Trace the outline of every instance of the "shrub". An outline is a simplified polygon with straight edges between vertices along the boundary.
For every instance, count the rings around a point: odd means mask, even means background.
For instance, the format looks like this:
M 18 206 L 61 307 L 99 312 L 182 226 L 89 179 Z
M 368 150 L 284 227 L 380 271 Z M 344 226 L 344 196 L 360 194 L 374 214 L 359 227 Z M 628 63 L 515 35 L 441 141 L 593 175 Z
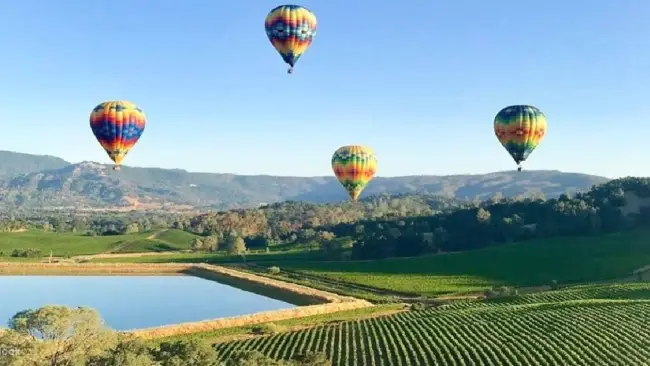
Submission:
M 26 248 L 28 249 L 17 248 L 17 249 L 12 250 L 11 257 L 15 257 L 32 258 L 41 257 L 41 251 L 38 249 Z
M 411 304 L 410 309 L 412 311 L 422 311 L 426 310 L 426 304 L 422 302 L 419 302 Z
M 274 275 L 276 275 L 280 273 L 281 271 L 279 267 L 277 266 L 273 266 L 268 268 L 268 273 Z
M 282 327 L 278 326 L 277 324 L 271 323 L 265 323 L 267 324 L 263 324 L 256 326 L 255 325 L 252 329 L 252 333 L 254 334 L 261 335 L 270 335 L 278 333 L 282 331 Z
M 487 290 L 484 292 L 484 296 L 488 299 L 514 297 L 518 295 L 518 290 L 504 286 L 500 287 L 498 287 Z

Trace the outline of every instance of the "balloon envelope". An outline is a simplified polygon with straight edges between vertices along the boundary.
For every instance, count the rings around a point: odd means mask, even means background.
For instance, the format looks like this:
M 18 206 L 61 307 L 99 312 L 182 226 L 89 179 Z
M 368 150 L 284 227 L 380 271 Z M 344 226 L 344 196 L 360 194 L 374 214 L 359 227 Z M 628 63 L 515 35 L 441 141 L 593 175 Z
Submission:
M 265 30 L 268 38 L 283 60 L 291 67 L 288 72 L 291 72 L 297 61 L 310 46 L 316 33 L 317 25 L 317 21 L 315 15 L 310 11 L 302 6 L 294 5 L 281 5 L 271 10 L 265 20 Z
M 352 200 L 356 200 L 367 185 L 373 178 L 376 173 L 377 167 L 377 161 L 372 149 L 368 147 L 356 145 L 344 146 L 335 151 L 332 157 L 331 162 L 332 168 L 337 178 L 349 194 Z
M 118 169 L 123 159 L 138 141 L 144 131 L 146 123 L 146 117 L 143 111 L 133 103 L 126 101 L 107 101 L 96 106 L 93 110 L 90 116 L 90 126 L 95 137 L 115 164 L 114 169 Z
M 494 120 L 494 131 L 499 141 L 511 156 L 517 165 L 526 160 L 528 157 L 539 144 L 545 135 L 547 130 L 547 121 L 545 116 L 537 107 L 526 105 L 513 105 L 502 109 L 496 116 Z

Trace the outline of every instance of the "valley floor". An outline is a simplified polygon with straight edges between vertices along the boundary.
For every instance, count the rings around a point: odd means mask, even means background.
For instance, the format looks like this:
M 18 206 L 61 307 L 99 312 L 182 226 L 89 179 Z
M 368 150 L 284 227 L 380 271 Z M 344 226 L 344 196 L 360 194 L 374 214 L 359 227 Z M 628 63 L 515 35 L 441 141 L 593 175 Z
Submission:
M 364 299 L 381 305 L 293 319 L 285 318 L 185 334 L 159 333 L 168 336 L 150 341 L 189 337 L 214 344 L 222 360 L 242 350 L 256 350 L 277 359 L 288 359 L 293 355 L 307 351 L 322 351 L 337 365 L 465 365 L 555 365 L 560 366 L 583 365 L 642 365 L 650 359 L 650 285 L 646 276 L 650 259 L 649 232 L 644 230 L 597 237 L 558 238 L 498 246 L 470 252 L 372 261 L 326 262 L 291 259 L 280 255 L 249 256 L 245 263 L 236 258 L 222 266 L 270 280 L 287 282 L 330 293 Z M 90 258 L 94 262 L 132 262 L 147 263 L 228 262 L 224 256 L 184 254 L 114 258 Z M 482 296 L 486 290 L 500 286 L 519 288 L 519 293 L 487 299 Z

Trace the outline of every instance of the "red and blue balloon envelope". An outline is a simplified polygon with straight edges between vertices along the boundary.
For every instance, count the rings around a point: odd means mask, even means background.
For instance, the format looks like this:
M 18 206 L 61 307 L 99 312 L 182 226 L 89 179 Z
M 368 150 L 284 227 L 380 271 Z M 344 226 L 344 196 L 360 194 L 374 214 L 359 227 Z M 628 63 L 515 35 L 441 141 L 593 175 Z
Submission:
M 139 140 L 144 131 L 146 123 L 146 117 L 143 111 L 136 104 L 126 101 L 108 101 L 100 104 L 94 108 L 90 116 L 90 126 L 94 135 L 103 148 L 114 163 L 114 170 L 119 170 L 121 164 L 124 158 Z
M 313 38 L 316 34 L 317 24 L 317 20 L 314 14 L 309 10 L 301 6 L 295 5 L 281 5 L 271 10 L 267 16 L 265 22 L 265 28 L 267 36 L 284 61 L 290 66 L 288 73 L 292 73 L 295 65 L 298 60 L 311 45 Z

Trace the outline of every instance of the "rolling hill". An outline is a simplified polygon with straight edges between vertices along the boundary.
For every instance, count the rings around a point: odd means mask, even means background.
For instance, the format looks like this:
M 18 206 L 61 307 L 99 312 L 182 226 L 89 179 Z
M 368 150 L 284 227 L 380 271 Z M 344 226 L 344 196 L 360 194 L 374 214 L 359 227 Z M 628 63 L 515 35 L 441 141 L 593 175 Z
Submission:
M 160 231 L 121 235 L 101 236 L 89 236 L 72 233 L 65 233 L 47 232 L 40 230 L 32 230 L 21 232 L 0 232 L 0 258 L 9 256 L 14 249 L 24 249 L 28 248 L 41 251 L 42 255 L 46 256 L 51 252 L 53 256 L 80 255 L 94 255 L 104 253 L 132 253 L 153 252 L 174 251 L 190 249 L 190 244 L 195 235 L 184 231 L 171 229 Z
M 595 236 L 563 237 L 548 238 L 495 246 L 473 251 L 367 261 L 331 262 L 286 261 L 268 264 L 280 266 L 283 270 L 294 270 L 314 276 L 386 290 L 417 295 L 435 296 L 444 294 L 481 291 L 491 287 L 504 285 L 518 287 L 550 285 L 554 280 L 560 283 L 582 283 L 625 278 L 642 269 L 647 271 L 650 260 L 650 247 L 646 244 L 650 231 L 642 230 Z
M 0 151 L 0 209 L 30 208 L 123 209 L 156 209 L 173 210 L 246 208 L 286 200 L 300 200 L 318 203 L 334 202 L 346 199 L 344 191 L 334 177 L 286 177 L 262 175 L 250 176 L 229 174 L 197 173 L 174 169 L 124 167 L 120 172 L 113 171 L 110 166 L 92 162 L 72 164 L 58 158 Z M 513 172 L 501 172 L 479 175 L 379 177 L 372 181 L 362 196 L 386 193 L 390 194 L 409 193 L 436 194 L 461 198 L 487 198 L 499 193 L 505 196 L 513 196 L 521 194 L 540 193 L 550 198 L 563 193 L 589 189 L 592 185 L 607 182 L 608 178 L 583 174 L 554 171 L 525 171 L 521 173 Z

